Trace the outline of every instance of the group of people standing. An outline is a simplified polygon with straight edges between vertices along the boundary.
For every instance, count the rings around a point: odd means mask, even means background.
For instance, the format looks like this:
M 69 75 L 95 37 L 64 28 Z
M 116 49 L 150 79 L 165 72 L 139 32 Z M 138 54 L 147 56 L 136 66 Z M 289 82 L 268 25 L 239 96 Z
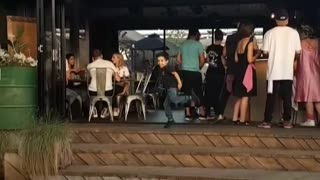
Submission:
M 177 59 L 177 63 L 181 65 L 181 80 L 177 79 L 186 97 L 191 97 L 191 101 L 186 105 L 185 114 L 185 120 L 192 120 L 196 115 L 198 119 L 203 120 L 212 119 L 210 111 L 212 107 L 218 120 L 224 119 L 224 111 L 228 99 L 231 94 L 237 98 L 234 108 L 232 119 L 234 123 L 248 125 L 247 116 L 249 100 L 252 97 L 257 96 L 257 78 L 255 64 L 256 59 L 262 54 L 268 56 L 267 69 L 267 97 L 263 122 L 257 126 L 263 128 L 271 128 L 271 122 L 274 109 L 275 98 L 279 94 L 283 102 L 283 128 L 292 128 L 291 118 L 292 108 L 292 88 L 294 77 L 296 80 L 295 101 L 299 103 L 305 103 L 307 112 L 307 120 L 300 125 L 305 126 L 315 126 L 315 117 L 314 108 L 320 113 L 320 92 L 318 88 L 320 84 L 320 59 L 319 55 L 320 51 L 319 40 L 313 36 L 310 26 L 302 26 L 300 36 L 297 30 L 288 26 L 289 17 L 288 12 L 284 9 L 279 9 L 275 14 L 275 18 L 276 26 L 265 33 L 262 48 L 260 50 L 254 37 L 254 26 L 251 22 L 244 21 L 239 24 L 238 30 L 235 34 L 228 36 L 224 48 L 221 44 L 223 39 L 223 32 L 218 29 L 215 32 L 215 43 L 204 50 L 203 45 L 199 42 L 200 38 L 200 32 L 196 29 L 190 29 L 188 39 L 181 44 Z M 202 77 L 200 71 L 205 66 L 205 83 L 203 84 Z M 168 76 L 177 77 L 176 71 L 170 71 Z M 172 114 L 168 121 L 170 125 L 173 121 Z M 171 104 L 177 102 L 177 99 L 172 98 Z M 194 113 L 197 106 L 199 109 L 198 113 Z M 181 88 L 176 86 L 176 91 Z M 165 66 L 160 69 L 167 69 Z

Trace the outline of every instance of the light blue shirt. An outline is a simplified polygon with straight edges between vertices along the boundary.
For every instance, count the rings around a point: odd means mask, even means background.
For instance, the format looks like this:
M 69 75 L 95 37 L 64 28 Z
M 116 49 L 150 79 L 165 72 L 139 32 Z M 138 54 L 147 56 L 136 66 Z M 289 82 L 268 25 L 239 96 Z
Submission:
M 189 40 L 184 41 L 181 45 L 179 51 L 182 57 L 182 70 L 190 71 L 194 71 L 198 72 L 200 71 L 200 67 L 199 58 L 201 54 L 205 52 L 203 45 L 199 42 L 198 41 L 189 39 Z

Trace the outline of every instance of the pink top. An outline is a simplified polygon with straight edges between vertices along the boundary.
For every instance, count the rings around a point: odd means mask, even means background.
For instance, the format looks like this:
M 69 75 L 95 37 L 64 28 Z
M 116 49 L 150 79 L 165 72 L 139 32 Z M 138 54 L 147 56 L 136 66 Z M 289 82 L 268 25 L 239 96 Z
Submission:
M 296 102 L 320 102 L 320 93 L 319 89 L 320 85 L 320 67 L 319 44 L 319 40 L 317 39 L 306 39 L 302 41 L 302 50 L 301 54 L 300 59 L 298 62 L 297 70 L 297 74 L 296 75 L 297 79 L 295 99 Z

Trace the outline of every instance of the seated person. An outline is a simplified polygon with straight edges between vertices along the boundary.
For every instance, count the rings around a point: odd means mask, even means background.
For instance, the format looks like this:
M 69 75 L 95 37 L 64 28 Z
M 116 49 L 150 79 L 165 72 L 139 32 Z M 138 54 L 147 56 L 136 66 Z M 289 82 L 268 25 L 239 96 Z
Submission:
M 159 66 L 163 84 L 167 94 L 163 105 L 164 105 L 165 114 L 168 119 L 167 123 L 164 128 L 168 128 L 174 121 L 171 109 L 171 103 L 176 104 L 183 104 L 190 103 L 191 97 L 185 96 L 178 96 L 178 91 L 180 91 L 182 87 L 182 82 L 179 75 L 174 68 L 170 68 L 168 65 L 169 61 L 169 57 L 168 53 L 164 52 L 157 54 L 158 64 Z
M 130 84 L 129 81 L 126 81 L 130 76 L 129 70 L 124 60 L 124 58 L 122 54 L 120 53 L 114 53 L 112 57 L 112 61 L 115 66 L 119 76 L 121 79 L 121 81 L 115 85 L 115 95 L 116 95 L 113 101 L 114 107 L 114 113 L 113 111 L 114 116 L 119 116 L 119 111 L 117 99 L 116 100 L 117 96 L 122 96 L 129 95 L 129 88 Z
M 112 57 L 112 61 L 116 68 L 118 72 L 118 74 L 121 79 L 121 81 L 120 82 L 116 84 L 115 94 L 120 96 L 123 95 L 128 95 L 129 93 L 129 85 L 130 85 L 128 81 L 125 80 L 131 77 L 130 76 L 129 70 L 125 62 L 122 54 L 118 53 L 114 53 Z
M 105 95 L 108 96 L 113 96 L 113 86 L 112 82 L 113 82 L 112 78 L 114 77 L 116 81 L 120 81 L 120 77 L 119 76 L 116 68 L 112 62 L 103 59 L 103 56 L 100 50 L 94 50 L 93 53 L 93 62 L 88 65 L 87 68 L 89 72 L 91 77 L 91 81 L 88 88 L 90 96 L 96 96 L 97 94 L 97 89 L 96 72 L 96 68 L 108 68 L 106 74 Z M 98 103 L 98 111 L 95 107 L 93 113 L 93 117 L 98 117 L 98 113 L 99 113 L 101 118 L 105 118 L 107 116 L 108 110 L 106 107 L 102 107 L 102 103 Z
M 76 68 L 76 62 L 75 55 L 72 53 L 68 53 L 66 56 L 66 74 L 67 80 L 71 80 L 75 79 L 75 75 L 79 74 L 79 73 L 84 71 L 84 69 Z
M 74 55 L 71 53 L 70 53 L 66 55 L 66 83 L 68 86 L 68 81 L 74 78 L 74 76 L 73 72 L 75 72 L 78 70 L 74 69 L 75 61 Z M 82 99 L 80 95 L 75 91 L 69 88 L 66 88 L 66 100 L 70 105 L 74 103 L 76 101 L 74 100 L 80 99 L 82 102 Z

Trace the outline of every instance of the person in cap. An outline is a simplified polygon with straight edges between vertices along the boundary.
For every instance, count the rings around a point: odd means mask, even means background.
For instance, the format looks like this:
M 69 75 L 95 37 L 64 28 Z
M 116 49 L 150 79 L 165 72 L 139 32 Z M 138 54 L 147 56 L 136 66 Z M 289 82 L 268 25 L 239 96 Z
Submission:
M 279 9 L 275 14 L 276 26 L 265 33 L 262 50 L 268 56 L 267 79 L 267 98 L 265 108 L 264 117 L 264 121 L 257 127 L 264 128 L 271 128 L 271 122 L 274 109 L 274 103 L 278 93 L 283 101 L 283 117 L 284 121 L 283 126 L 285 128 L 292 128 L 291 120 L 292 102 L 291 100 L 292 96 L 292 85 L 294 74 L 294 61 L 298 56 L 301 50 L 301 45 L 300 38 L 298 32 L 294 29 L 288 26 L 289 16 L 287 10 L 283 9 Z

